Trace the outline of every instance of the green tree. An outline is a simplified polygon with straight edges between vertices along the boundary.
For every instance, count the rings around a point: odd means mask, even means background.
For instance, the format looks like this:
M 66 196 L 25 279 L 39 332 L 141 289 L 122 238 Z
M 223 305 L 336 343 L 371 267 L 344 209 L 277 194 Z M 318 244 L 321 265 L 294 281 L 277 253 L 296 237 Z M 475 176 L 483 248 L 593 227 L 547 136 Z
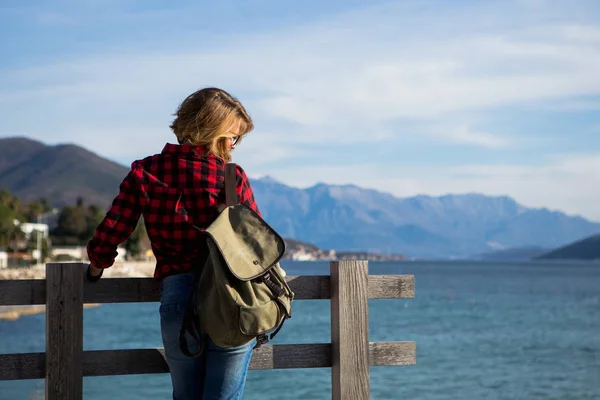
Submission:
M 33 202 L 29 203 L 24 211 L 25 216 L 25 220 L 33 222 L 37 221 L 38 216 L 44 213 L 44 208 L 42 204 L 37 202 Z
M 86 228 L 85 237 L 89 240 L 93 235 L 99 223 L 101 222 L 105 215 L 105 212 L 101 208 L 96 205 L 89 205 L 87 209 L 86 218 Z
M 27 244 L 26 241 L 27 237 L 25 233 L 21 229 L 19 225 L 13 225 L 8 231 L 8 246 L 10 251 L 17 251 L 26 249 Z
M 21 203 L 19 199 L 11 194 L 10 192 L 4 189 L 3 189 L 1 190 L 0 191 L 0 204 L 6 205 L 9 208 L 15 211 L 19 211 L 21 207 Z
M 46 213 L 52 210 L 52 207 L 47 199 L 42 197 L 38 201 L 42 208 L 42 212 L 45 213 Z
M 86 209 L 81 206 L 70 207 L 72 206 L 65 206 L 61 211 L 58 218 L 58 226 L 54 232 L 53 230 L 53 236 L 57 237 L 58 239 L 57 243 L 66 244 L 76 244 L 84 240 L 87 229 Z
M 17 217 L 16 212 L 7 205 L 2 203 L 0 203 L 0 228 L 14 225 L 13 221 L 18 218 Z
M 13 197 L 9 191 L 4 189 L 0 189 L 0 204 L 5 205 L 8 207 Z
M 142 217 L 140 218 L 136 227 L 128 239 L 124 244 L 124 246 L 127 251 L 127 259 L 134 259 L 140 256 L 145 251 L 150 248 L 150 242 L 146 231 L 144 222 Z
M 0 203 L 0 247 L 10 247 L 12 238 L 14 235 L 15 227 L 14 220 L 20 219 L 17 213 L 11 206 L 13 203 L 11 198 L 6 197 L 6 191 L 0 192 L 0 198 L 3 200 Z

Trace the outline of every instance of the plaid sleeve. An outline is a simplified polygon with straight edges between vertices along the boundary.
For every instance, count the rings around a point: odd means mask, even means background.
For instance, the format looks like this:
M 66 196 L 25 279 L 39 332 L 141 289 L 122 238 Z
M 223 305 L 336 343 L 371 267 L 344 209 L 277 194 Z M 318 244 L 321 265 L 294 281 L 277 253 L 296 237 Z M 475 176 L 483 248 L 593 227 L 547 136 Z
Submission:
M 101 222 L 96 229 L 92 239 L 88 242 L 87 251 L 90 262 L 97 268 L 106 268 L 111 267 L 117 254 L 117 246 L 125 241 L 131 234 L 135 228 L 140 217 L 141 212 L 139 204 L 137 200 L 137 186 L 132 170 L 125 178 L 120 185 L 120 192 L 114 199 L 110 208 Z
M 237 176 L 237 191 L 240 198 L 240 203 L 245 205 L 254 211 L 260 216 L 262 217 L 261 213 L 256 203 L 252 187 L 248 178 L 244 170 L 238 165 L 237 167 L 238 171 Z

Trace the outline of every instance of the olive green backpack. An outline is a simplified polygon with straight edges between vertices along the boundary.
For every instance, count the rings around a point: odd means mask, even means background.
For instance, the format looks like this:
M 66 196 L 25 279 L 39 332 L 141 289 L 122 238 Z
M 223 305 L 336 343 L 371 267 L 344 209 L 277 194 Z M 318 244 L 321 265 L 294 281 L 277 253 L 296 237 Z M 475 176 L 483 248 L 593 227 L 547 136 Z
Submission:
M 238 204 L 236 188 L 236 165 L 232 163 L 226 165 L 225 180 L 226 206 L 201 235 L 208 249 L 208 256 L 205 263 L 198 269 L 180 334 L 180 346 L 185 355 L 192 357 L 200 355 L 203 349 L 203 335 L 208 335 L 215 344 L 221 347 L 237 347 L 248 343 L 257 338 L 256 348 L 272 339 L 292 313 L 291 308 L 294 294 L 286 282 L 285 273 L 279 263 L 285 252 L 285 241 L 258 214 L 243 204 Z M 186 332 L 197 341 L 198 351 L 192 354 L 187 347 Z

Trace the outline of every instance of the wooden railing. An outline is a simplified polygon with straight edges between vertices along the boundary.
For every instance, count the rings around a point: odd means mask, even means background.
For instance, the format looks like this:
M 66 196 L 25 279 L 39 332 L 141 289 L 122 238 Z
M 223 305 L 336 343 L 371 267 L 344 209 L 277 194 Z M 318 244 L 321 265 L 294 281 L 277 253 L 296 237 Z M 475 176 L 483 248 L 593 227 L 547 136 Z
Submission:
M 46 305 L 46 353 L 0 354 L 0 380 L 45 379 L 46 400 L 69 400 L 82 399 L 83 376 L 96 376 L 161 373 L 169 372 L 163 349 L 148 349 L 83 351 L 83 305 L 90 303 L 159 302 L 159 283 L 152 278 L 104 278 L 94 284 L 84 280 L 84 263 L 51 263 L 46 265 L 46 279 L 22 280 L 0 280 L 0 305 Z M 416 363 L 416 342 L 369 342 L 368 329 L 368 298 L 414 298 L 414 277 L 410 275 L 368 275 L 368 263 L 364 261 L 344 261 L 330 263 L 330 276 L 291 276 L 287 278 L 297 300 L 331 299 L 331 343 L 265 345 L 254 351 L 250 369 L 318 368 L 332 367 L 332 399 L 363 400 L 370 398 L 369 366 L 411 365 Z

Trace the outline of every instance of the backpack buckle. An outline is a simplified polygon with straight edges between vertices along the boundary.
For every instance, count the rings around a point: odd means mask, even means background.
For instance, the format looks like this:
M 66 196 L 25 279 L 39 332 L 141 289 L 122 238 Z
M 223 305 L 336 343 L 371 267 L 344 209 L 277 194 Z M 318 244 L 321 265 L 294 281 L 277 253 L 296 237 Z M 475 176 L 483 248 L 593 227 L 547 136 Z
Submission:
M 253 349 L 256 349 L 269 342 L 269 339 L 267 335 L 261 335 L 256 338 L 256 344 Z
M 282 296 L 285 292 L 284 288 L 281 287 L 271 280 L 271 277 L 269 273 L 267 273 L 261 277 L 260 280 L 278 297 Z

